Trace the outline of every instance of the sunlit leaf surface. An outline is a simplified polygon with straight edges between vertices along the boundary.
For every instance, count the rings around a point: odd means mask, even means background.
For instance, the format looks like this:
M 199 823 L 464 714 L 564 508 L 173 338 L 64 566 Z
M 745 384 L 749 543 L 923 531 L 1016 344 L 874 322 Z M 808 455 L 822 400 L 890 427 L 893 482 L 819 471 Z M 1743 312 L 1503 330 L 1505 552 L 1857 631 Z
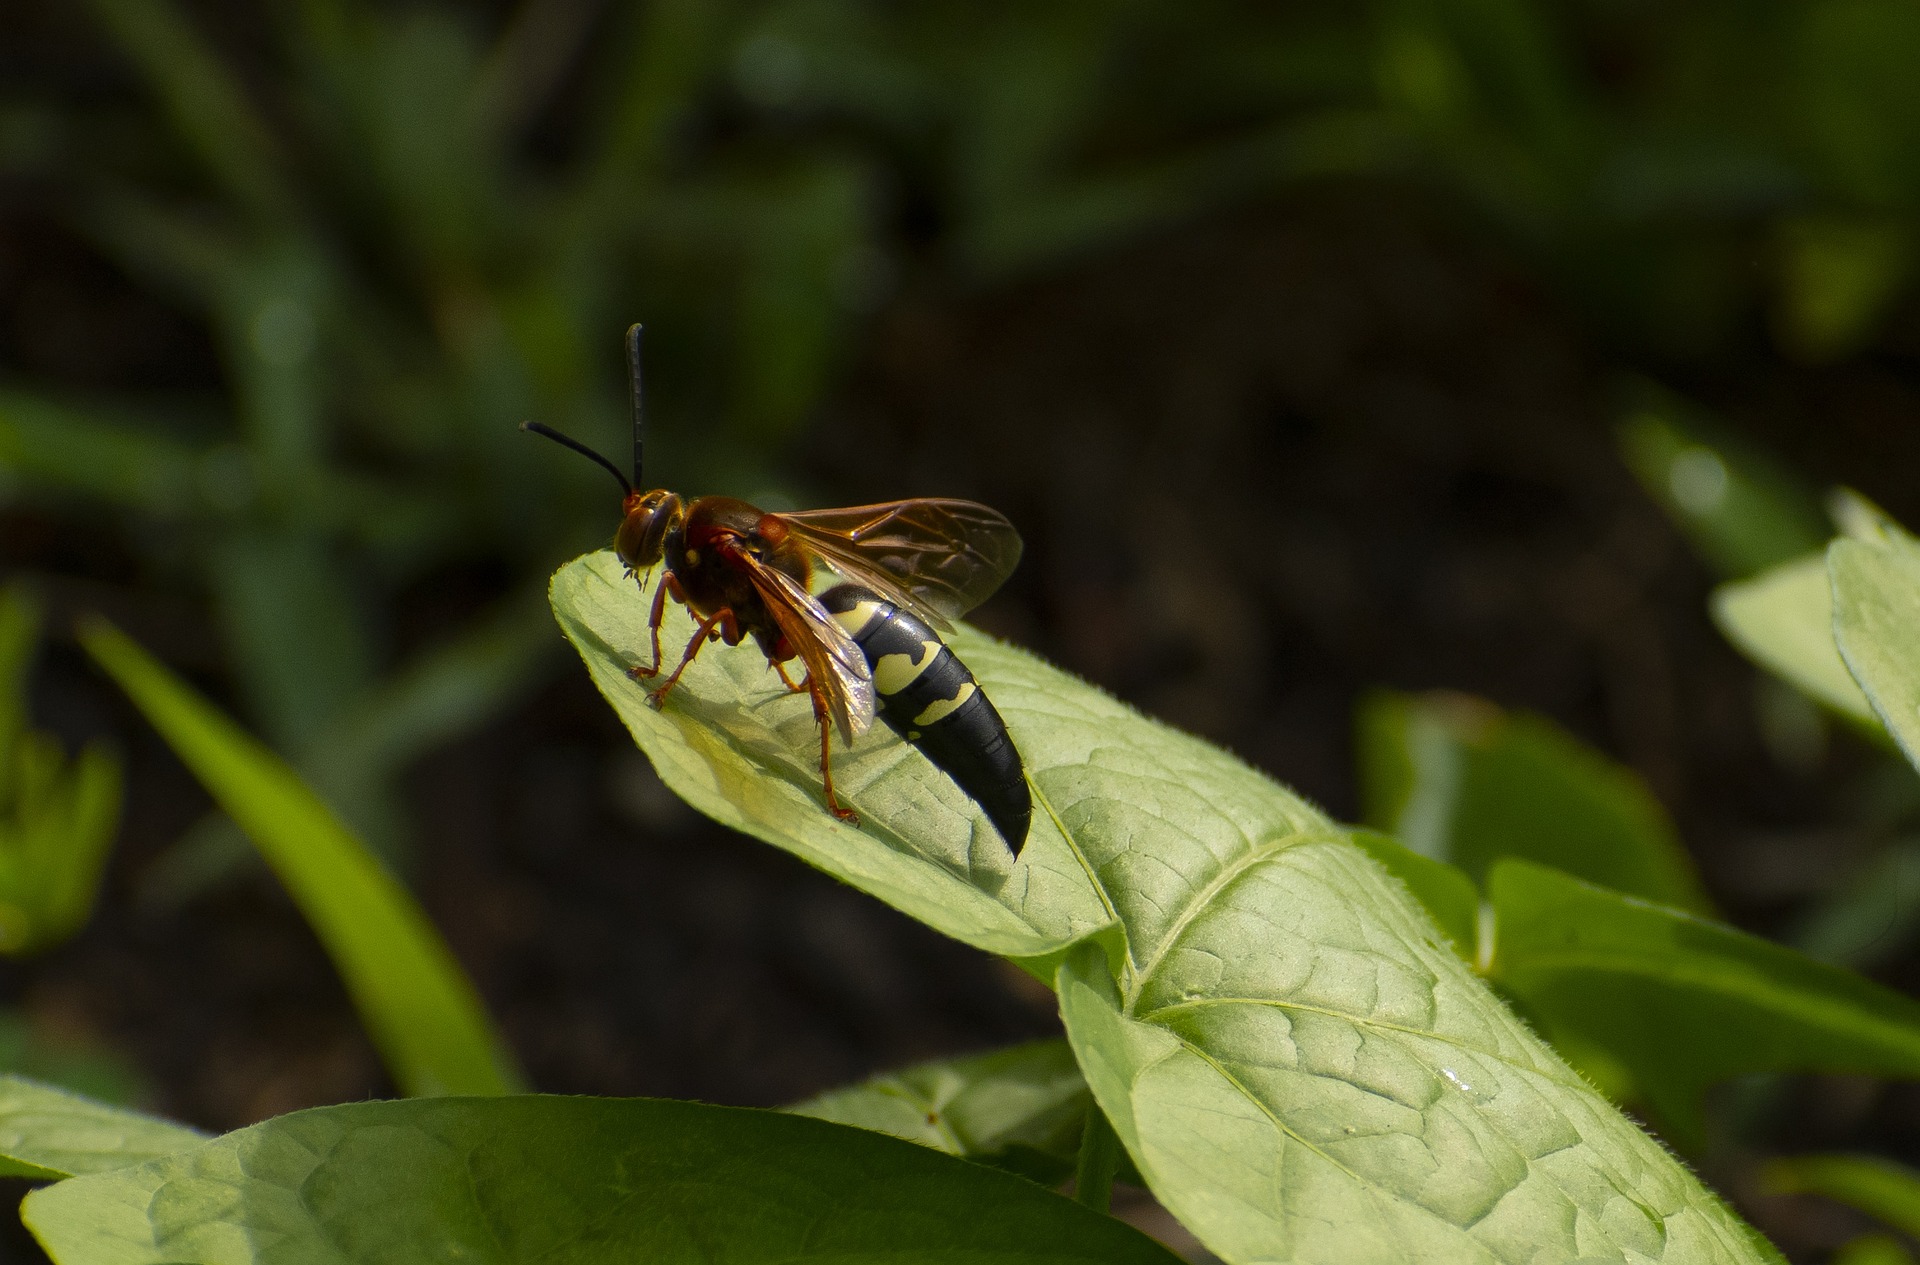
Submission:
M 1074 678 L 963 627 L 951 640 L 1005 716 L 1036 788 L 1036 831 L 1015 863 L 973 806 L 906 745 L 877 730 L 836 761 L 836 776 L 863 823 L 843 826 L 823 812 L 808 703 L 785 693 L 753 648 L 708 647 L 661 712 L 625 671 L 648 661 L 647 604 L 608 552 L 570 563 L 553 581 L 555 611 L 599 685 L 668 784 L 702 811 L 787 849 L 963 941 L 1057 971 L 1070 1043 L 1091 1087 L 1158 1199 L 1228 1262 L 1520 1261 L 1590 1259 L 1706 1262 L 1767 1260 L 1766 1248 L 1671 1156 L 1578 1077 L 1496 999 L 1403 886 L 1316 810 L 1222 751 L 1149 721 Z M 676 608 L 663 639 L 673 655 L 691 628 Z
M 1865 539 L 1839 539 L 1829 547 L 1827 558 L 1833 593 L 1833 631 L 1846 666 L 1865 693 L 1873 711 L 1910 760 L 1920 766 L 1920 543 L 1892 526 Z
M 1836 647 L 1831 593 L 1826 560 L 1815 554 L 1775 568 L 1751 580 L 1721 586 L 1714 592 L 1712 611 L 1723 632 L 1749 658 L 1842 715 L 1869 725 L 1875 724 L 1873 712 Z
M 17 1076 L 0 1076 L 0 1174 L 36 1178 L 55 1178 L 106 1171 L 136 1165 L 204 1143 L 205 1135 L 182 1125 L 104 1103 Z

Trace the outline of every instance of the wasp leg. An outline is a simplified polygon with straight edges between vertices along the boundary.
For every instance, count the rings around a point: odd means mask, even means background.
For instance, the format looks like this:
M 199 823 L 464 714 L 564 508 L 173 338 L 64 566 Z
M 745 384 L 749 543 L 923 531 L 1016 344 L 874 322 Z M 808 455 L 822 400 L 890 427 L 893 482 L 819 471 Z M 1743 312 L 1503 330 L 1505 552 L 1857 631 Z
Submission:
M 656 591 L 649 619 L 652 640 L 653 664 L 644 668 L 637 665 L 628 669 L 628 675 L 635 680 L 644 680 L 659 675 L 661 661 L 660 632 L 664 618 L 665 602 L 671 589 L 677 600 L 683 600 L 680 596 L 677 583 L 669 571 Z
M 823 781 L 827 808 L 836 819 L 852 824 L 858 824 L 858 815 L 852 810 L 841 805 L 835 793 L 831 776 L 829 755 L 831 722 L 823 691 L 814 684 L 810 675 L 802 685 L 810 691 L 820 732 L 820 765 Z
M 803 681 L 797 684 L 790 679 L 782 663 L 770 659 L 769 662 L 789 692 L 797 693 L 810 689 L 810 681 Z
M 667 680 L 648 695 L 649 701 L 656 710 L 662 707 L 665 698 L 697 655 L 699 651 L 715 634 L 716 629 L 724 625 L 730 626 L 733 619 L 731 610 L 723 609 L 702 621 L 689 642 L 678 666 Z

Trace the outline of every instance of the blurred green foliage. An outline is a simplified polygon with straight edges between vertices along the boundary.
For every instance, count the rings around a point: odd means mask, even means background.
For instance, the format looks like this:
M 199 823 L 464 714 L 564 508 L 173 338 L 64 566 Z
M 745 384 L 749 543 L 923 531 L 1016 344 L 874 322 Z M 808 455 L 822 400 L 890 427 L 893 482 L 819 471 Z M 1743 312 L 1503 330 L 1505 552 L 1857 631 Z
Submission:
M 15 955 L 43 950 L 78 933 L 92 912 L 108 851 L 119 827 L 122 781 L 119 760 L 103 743 L 94 742 L 69 761 L 57 737 L 28 728 L 26 678 L 39 637 L 40 608 L 18 585 L 0 589 L 0 953 Z
M 409 1095 L 492 1095 L 516 1091 L 521 1083 L 513 1058 L 497 1034 L 469 978 L 420 906 L 289 767 L 117 629 L 97 619 L 80 629 L 80 640 L 95 660 L 120 686 L 267 860 L 327 951 L 399 1089 Z
M 1822 361 L 1858 350 L 1909 288 L 1920 180 L 1920 19 L 1900 0 L 1688 7 L 1550 6 L 1535 0 L 1381 0 L 1366 6 L 1112 0 L 897 6 L 870 0 L 530 0 L 493 21 L 463 7 L 318 0 L 264 7 L 250 33 L 216 46 L 205 14 L 166 0 L 88 0 L 92 18 L 145 86 L 120 108 L 76 111 L 8 89 L 0 162 L 59 184 L 77 227 L 139 279 L 206 322 L 225 365 L 227 402 L 76 400 L 31 382 L 0 392 L 0 466 L 26 496 L 120 509 L 128 539 L 208 593 L 248 718 L 369 838 L 391 854 L 407 835 L 392 779 L 404 763 L 485 718 L 538 678 L 552 644 L 537 595 L 550 564 L 608 531 L 607 490 L 584 465 L 530 454 L 512 424 L 535 415 L 612 451 L 623 446 L 617 331 L 637 318 L 653 329 L 657 475 L 679 486 L 784 498 L 773 456 L 828 390 L 866 316 L 895 288 L 931 277 L 984 285 L 1055 265 L 1167 221 L 1314 181 L 1362 178 L 1433 189 L 1497 227 L 1628 349 L 1669 362 L 1737 339 L 1765 311 L 1787 354 Z M 405 636 L 394 613 L 403 596 L 463 567 L 508 577 L 492 608 L 452 611 L 431 637 Z
M 1819 1195 L 1856 1208 L 1911 1236 L 1920 1237 L 1920 1173 L 1910 1167 L 1884 1158 L 1862 1155 L 1820 1154 L 1778 1159 L 1768 1166 L 1763 1178 L 1770 1193 Z
M 1379 691 L 1361 703 L 1357 721 L 1363 811 L 1368 824 L 1394 835 L 1415 854 L 1454 865 L 1483 885 L 1492 866 L 1506 858 L 1530 859 L 1630 895 L 1706 914 L 1711 908 L 1668 815 L 1638 776 L 1584 745 L 1543 717 L 1504 710 L 1480 698 L 1445 692 L 1413 695 Z

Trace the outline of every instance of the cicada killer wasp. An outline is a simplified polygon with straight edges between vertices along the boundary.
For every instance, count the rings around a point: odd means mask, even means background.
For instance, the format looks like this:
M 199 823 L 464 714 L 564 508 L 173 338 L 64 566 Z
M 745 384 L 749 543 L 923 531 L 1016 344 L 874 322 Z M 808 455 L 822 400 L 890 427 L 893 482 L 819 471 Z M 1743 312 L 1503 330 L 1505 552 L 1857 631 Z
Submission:
M 959 499 L 921 498 L 839 509 L 769 513 L 737 498 L 713 495 L 689 499 L 665 489 L 640 490 L 644 439 L 639 325 L 628 330 L 627 347 L 633 394 L 634 454 L 632 479 L 600 453 L 538 422 L 522 425 L 595 461 L 616 476 L 623 490 L 623 517 L 613 544 L 628 573 L 644 584 L 653 567 L 665 564 L 650 612 L 652 663 L 628 670 L 636 680 L 655 680 L 663 669 L 661 630 L 668 598 L 689 608 L 698 626 L 675 667 L 648 695 L 658 709 L 706 643 L 717 640 L 734 647 L 750 635 L 789 691 L 809 693 L 818 727 L 826 806 L 837 819 L 858 821 L 834 793 L 829 748 L 833 729 L 848 746 L 879 717 L 951 778 L 984 812 L 1014 855 L 1028 836 L 1032 801 L 1021 760 L 1003 721 L 973 676 L 937 635 L 996 591 L 1018 563 L 1023 543 L 1010 521 L 990 507 Z M 829 570 L 843 582 L 816 596 L 811 589 L 817 566 Z M 797 657 L 806 675 L 795 684 L 784 666 Z

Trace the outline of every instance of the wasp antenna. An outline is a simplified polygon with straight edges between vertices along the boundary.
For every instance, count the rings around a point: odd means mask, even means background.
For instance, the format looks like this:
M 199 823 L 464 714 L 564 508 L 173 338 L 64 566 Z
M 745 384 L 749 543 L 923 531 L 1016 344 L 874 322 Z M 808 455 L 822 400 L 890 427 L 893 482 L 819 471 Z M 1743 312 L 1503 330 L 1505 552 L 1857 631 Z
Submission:
M 632 495 L 633 486 L 617 466 L 605 456 L 582 443 L 542 423 L 535 421 L 524 421 L 519 425 L 522 431 L 529 432 L 548 438 L 592 460 L 610 472 L 621 485 L 626 495 Z
M 644 487 L 643 470 L 643 456 L 645 425 L 643 401 L 642 357 L 642 324 L 636 323 L 629 327 L 626 336 L 626 345 L 630 382 L 632 417 L 632 487 Z

